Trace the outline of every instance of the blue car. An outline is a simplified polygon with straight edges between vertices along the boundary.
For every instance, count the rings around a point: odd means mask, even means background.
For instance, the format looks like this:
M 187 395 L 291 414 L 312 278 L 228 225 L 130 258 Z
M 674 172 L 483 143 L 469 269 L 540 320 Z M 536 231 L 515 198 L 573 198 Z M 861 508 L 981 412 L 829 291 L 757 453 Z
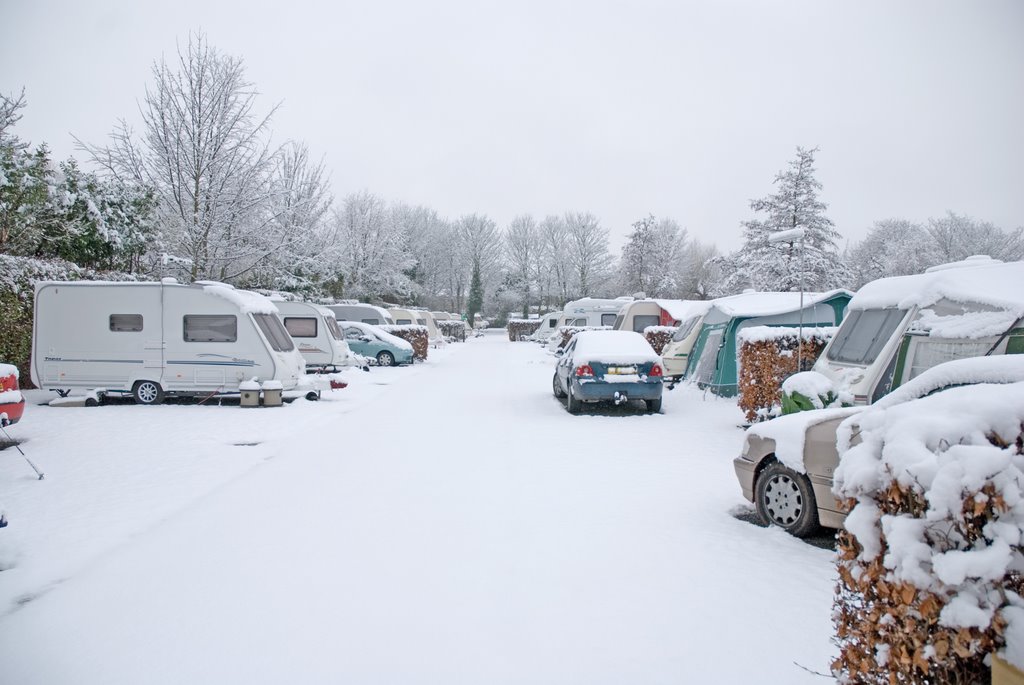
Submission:
M 581 410 L 584 403 L 611 402 L 622 404 L 631 400 L 645 400 L 648 412 L 660 412 L 662 404 L 663 374 L 661 359 L 642 335 L 631 331 L 602 330 L 598 331 L 583 331 L 575 335 L 567 345 L 556 366 L 553 382 L 553 393 L 558 398 L 566 398 L 566 409 L 574 415 Z
M 359 322 L 345 321 L 338 322 L 344 333 L 345 339 L 350 349 L 357 354 L 376 360 L 378 366 L 391 366 L 409 364 L 413 364 L 413 348 L 411 344 L 404 340 L 385 331 L 374 325 Z

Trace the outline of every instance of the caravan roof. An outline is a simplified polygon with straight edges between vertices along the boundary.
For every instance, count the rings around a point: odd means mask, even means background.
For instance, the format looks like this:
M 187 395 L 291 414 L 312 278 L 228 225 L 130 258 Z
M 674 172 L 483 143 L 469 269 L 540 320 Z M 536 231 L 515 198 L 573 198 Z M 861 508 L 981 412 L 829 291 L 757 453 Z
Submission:
M 772 316 L 797 311 L 801 308 L 801 294 L 797 292 L 746 292 L 741 294 L 719 298 L 711 301 L 710 306 L 730 318 L 737 317 L 749 317 Z M 818 303 L 830 300 L 838 295 L 853 295 L 849 291 L 838 289 L 826 292 L 804 292 L 802 298 L 805 309 Z
M 866 284 L 856 294 L 849 304 L 851 309 L 866 309 L 926 307 L 944 299 L 960 302 L 979 303 L 994 308 L 1016 311 L 1020 317 L 1024 312 L 1024 262 L 1003 263 L 996 260 L 973 257 L 961 262 L 933 267 L 922 274 L 884 278 Z

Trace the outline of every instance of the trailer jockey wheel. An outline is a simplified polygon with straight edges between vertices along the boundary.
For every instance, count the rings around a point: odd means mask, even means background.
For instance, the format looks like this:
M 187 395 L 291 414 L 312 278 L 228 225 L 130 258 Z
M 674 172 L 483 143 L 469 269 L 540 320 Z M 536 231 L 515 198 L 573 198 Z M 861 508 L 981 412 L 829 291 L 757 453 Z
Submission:
M 142 405 L 154 405 L 162 403 L 164 396 L 163 390 L 158 383 L 152 381 L 145 380 L 134 383 L 132 392 L 135 402 Z

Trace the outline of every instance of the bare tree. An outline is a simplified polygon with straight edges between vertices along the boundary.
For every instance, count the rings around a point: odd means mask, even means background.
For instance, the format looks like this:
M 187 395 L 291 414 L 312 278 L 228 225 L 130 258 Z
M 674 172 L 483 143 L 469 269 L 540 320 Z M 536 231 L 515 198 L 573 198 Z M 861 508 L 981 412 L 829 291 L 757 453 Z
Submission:
M 192 262 L 191 277 L 235 278 L 251 270 L 268 257 L 267 246 L 260 238 L 270 218 L 264 210 L 272 190 L 270 181 L 276 156 L 269 146 L 269 121 L 277 106 L 262 116 L 256 113 L 257 92 L 246 78 L 242 60 L 216 52 L 201 33 L 190 35 L 187 45 L 179 49 L 176 65 L 162 60 L 153 66 L 154 82 L 140 107 L 144 131 L 138 140 L 125 120 L 121 120 L 112 133 L 109 147 L 97 147 L 78 142 L 94 161 L 116 177 L 130 179 L 155 190 L 165 245 Z
M 520 288 L 522 309 L 524 318 L 529 316 L 533 290 L 540 270 L 540 236 L 536 221 L 530 215 L 522 215 L 513 219 L 505 233 L 506 253 L 510 269 Z
M 416 262 L 405 249 L 403 235 L 385 201 L 365 190 L 347 196 L 340 211 L 335 214 L 341 251 L 339 265 L 345 279 L 345 295 L 377 300 L 387 297 L 406 297 L 413 291 L 413 285 L 405 272 Z
M 252 281 L 262 286 L 289 289 L 304 289 L 331 277 L 330 268 L 338 259 L 337 226 L 328 221 L 333 200 L 328 188 L 329 180 L 322 161 L 314 163 L 310 158 L 308 148 L 303 144 L 293 142 L 285 145 L 277 156 L 269 187 L 270 193 L 264 210 L 267 215 L 263 235 L 253 236 L 256 242 L 262 243 L 263 250 L 253 255 L 254 267 Z
M 671 219 L 656 220 L 652 214 L 632 224 L 634 229 L 623 249 L 620 265 L 622 286 L 629 292 L 643 292 L 649 297 L 669 297 L 677 294 L 683 274 L 682 260 L 687 242 L 687 232 Z
M 597 217 L 589 213 L 568 213 L 564 216 L 568 242 L 567 258 L 575 280 L 573 284 L 574 296 L 579 297 L 592 296 L 607 283 L 611 272 L 611 258 L 608 246 L 608 230 L 601 227 Z
M 540 234 L 541 258 L 543 269 L 540 284 L 542 295 L 546 294 L 547 298 L 542 297 L 542 301 L 548 305 L 560 307 L 570 299 L 569 284 L 568 234 L 565 221 L 559 216 L 548 216 L 540 224 L 538 228 Z

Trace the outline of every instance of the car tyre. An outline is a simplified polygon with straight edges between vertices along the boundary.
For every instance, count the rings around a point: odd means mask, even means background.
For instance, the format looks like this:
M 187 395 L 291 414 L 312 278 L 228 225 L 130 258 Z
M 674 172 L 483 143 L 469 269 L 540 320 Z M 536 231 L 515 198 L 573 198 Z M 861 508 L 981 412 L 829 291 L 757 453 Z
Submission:
M 582 403 L 576 399 L 572 389 L 571 383 L 569 383 L 566 395 L 566 409 L 571 414 L 579 414 L 582 408 Z
M 376 357 L 378 365 L 387 367 L 395 365 L 395 358 L 393 354 L 387 351 L 382 351 L 378 353 Z
M 136 381 L 133 387 L 132 392 L 133 397 L 136 404 L 145 405 L 157 405 L 162 403 L 164 398 L 164 393 L 159 383 L 147 380 Z
M 776 462 L 765 468 L 759 475 L 755 484 L 755 503 L 759 518 L 767 525 L 773 525 L 783 528 L 796 537 L 806 537 L 819 527 L 817 506 L 810 481 L 806 476 Z
M 653 413 L 660 413 L 662 409 L 662 398 L 659 398 L 651 400 L 646 400 L 646 404 L 648 412 Z
M 552 384 L 553 393 L 555 397 L 560 399 L 565 397 L 566 393 L 562 389 L 556 372 L 553 377 Z

